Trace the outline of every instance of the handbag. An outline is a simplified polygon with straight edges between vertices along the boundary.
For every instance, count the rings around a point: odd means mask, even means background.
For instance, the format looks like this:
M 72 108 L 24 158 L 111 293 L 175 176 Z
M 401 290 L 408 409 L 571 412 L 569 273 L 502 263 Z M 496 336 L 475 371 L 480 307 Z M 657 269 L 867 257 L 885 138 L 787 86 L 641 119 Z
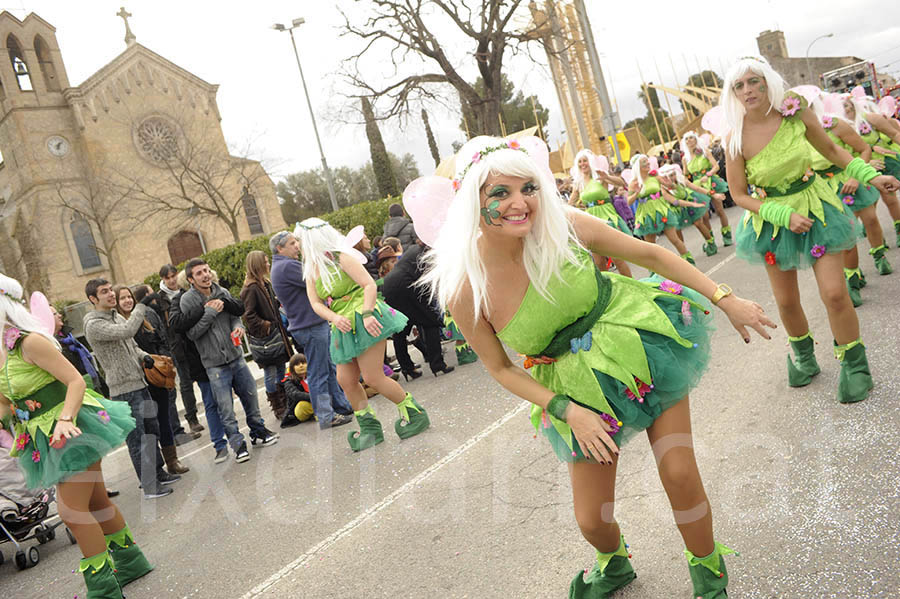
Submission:
M 286 361 L 286 357 L 288 353 L 281 330 L 274 322 L 269 335 L 263 338 L 259 338 L 248 334 L 247 337 L 251 355 L 256 363 L 261 366 L 276 364 Z
M 153 368 L 144 368 L 145 377 L 150 385 L 161 388 L 170 389 L 175 389 L 175 380 L 176 374 L 172 358 L 162 355 L 150 354 L 154 362 Z

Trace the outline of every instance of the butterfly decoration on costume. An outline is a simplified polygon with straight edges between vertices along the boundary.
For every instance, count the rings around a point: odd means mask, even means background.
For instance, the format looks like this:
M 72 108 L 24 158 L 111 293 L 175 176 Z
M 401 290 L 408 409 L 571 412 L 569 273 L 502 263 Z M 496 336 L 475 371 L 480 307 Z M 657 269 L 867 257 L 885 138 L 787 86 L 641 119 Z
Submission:
M 570 340 L 570 347 L 571 353 L 575 354 L 579 351 L 590 351 L 592 344 L 592 335 L 591 331 L 587 331 L 583 336 L 574 338 Z

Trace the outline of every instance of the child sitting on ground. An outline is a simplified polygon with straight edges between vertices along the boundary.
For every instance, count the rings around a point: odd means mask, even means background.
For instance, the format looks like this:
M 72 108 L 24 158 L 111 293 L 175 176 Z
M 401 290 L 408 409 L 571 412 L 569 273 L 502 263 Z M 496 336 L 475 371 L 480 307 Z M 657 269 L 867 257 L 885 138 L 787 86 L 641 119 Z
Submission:
M 311 403 L 308 386 L 305 380 L 308 366 L 306 356 L 301 353 L 295 353 L 289 361 L 288 372 L 283 381 L 286 398 L 286 411 L 280 427 L 285 428 L 297 425 L 314 417 L 314 411 Z

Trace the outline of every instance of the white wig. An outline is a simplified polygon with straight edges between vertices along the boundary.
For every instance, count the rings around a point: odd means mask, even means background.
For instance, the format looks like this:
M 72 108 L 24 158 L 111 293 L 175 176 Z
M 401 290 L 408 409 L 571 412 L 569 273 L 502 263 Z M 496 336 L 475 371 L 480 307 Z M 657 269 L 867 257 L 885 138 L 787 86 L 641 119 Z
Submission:
M 646 155 L 640 154 L 636 154 L 631 157 L 630 164 L 632 172 L 640 187 L 642 192 L 644 183 L 641 173 L 640 163 L 647 160 L 649 168 L 649 159 Z
M 574 188 L 578 190 L 583 190 L 588 181 L 585 180 L 583 172 L 578 165 L 581 158 L 585 157 L 587 158 L 592 178 L 597 180 L 597 172 L 591 163 L 591 160 L 594 156 L 593 152 L 589 149 L 582 149 L 576 154 L 573 166 L 570 171 L 573 181 Z
M 864 122 L 868 122 L 865 116 L 868 113 L 880 114 L 877 107 L 872 100 L 867 97 L 859 98 L 852 95 L 848 95 L 844 98 L 850 100 L 854 108 L 855 115 L 853 120 L 856 131 L 859 131 L 860 125 Z
M 470 157 L 488 147 L 496 147 L 507 143 L 506 139 L 480 136 L 466 143 L 457 154 L 457 180 L 464 169 L 468 169 L 447 212 L 446 219 L 427 257 L 429 268 L 418 284 L 431 287 L 431 292 L 445 308 L 468 282 L 473 294 L 473 313 L 476 320 L 484 311 L 489 313 L 488 282 L 479 247 L 482 235 L 483 220 L 481 216 L 481 191 L 489 174 L 528 178 L 537 184 L 538 209 L 532 213 L 533 223 L 531 231 L 524 239 L 523 262 L 531 284 L 542 297 L 553 301 L 547 285 L 565 262 L 578 263 L 573 246 L 580 246 L 568 217 L 571 210 L 558 195 L 555 182 L 548 170 L 541 167 L 523 150 L 499 149 L 483 155 L 477 163 L 463 162 L 459 157 Z M 503 281 L 491 281 L 496 290 L 502 289 Z
M 723 107 L 723 111 L 726 130 L 727 148 L 730 156 L 735 157 L 741 154 L 743 120 L 746 110 L 740 100 L 735 93 L 733 88 L 735 81 L 751 72 L 764 78 L 767 86 L 767 95 L 770 105 L 768 111 L 777 110 L 783 101 L 785 90 L 785 84 L 783 79 L 769 64 L 765 59 L 758 57 L 743 57 L 729 69 L 724 81 L 720 103 Z
M 303 274 L 305 279 L 313 279 L 320 278 L 325 289 L 330 291 L 340 265 L 337 261 L 337 253 L 345 250 L 345 245 L 344 237 L 327 222 L 317 217 L 311 217 L 297 224 L 294 231 L 294 236 L 300 241 L 304 265 Z
M 688 131 L 683 136 L 680 143 L 682 157 L 685 167 L 690 160 L 695 156 L 690 150 L 687 143 L 688 138 L 693 138 L 696 142 L 696 148 L 705 153 L 706 147 L 694 131 Z
M 3 327 L 17 327 L 20 331 L 41 335 L 48 339 L 55 347 L 59 348 L 59 344 L 50 333 L 46 332 L 40 322 L 28 311 L 23 303 L 24 291 L 20 283 L 16 280 L 0 273 L 0 290 L 4 291 L 0 295 L 0 321 Z M 4 342 L 0 351 L 5 353 L 7 348 Z
M 674 164 L 667 164 L 662 166 L 659 170 L 659 175 L 666 177 L 674 173 L 676 177 L 676 182 L 681 185 L 685 185 L 685 178 L 680 169 Z

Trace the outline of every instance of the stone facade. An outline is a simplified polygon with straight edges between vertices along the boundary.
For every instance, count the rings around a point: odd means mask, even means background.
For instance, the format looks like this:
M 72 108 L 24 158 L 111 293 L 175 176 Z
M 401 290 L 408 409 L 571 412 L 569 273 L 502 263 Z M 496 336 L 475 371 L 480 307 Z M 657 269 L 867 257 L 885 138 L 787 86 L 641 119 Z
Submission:
M 822 73 L 860 62 L 861 58 L 849 56 L 839 57 L 809 57 L 808 63 L 806 57 L 790 57 L 788 52 L 783 31 L 773 31 L 765 30 L 757 38 L 759 52 L 784 79 L 789 87 L 800 85 L 815 85 L 819 87 L 823 87 L 820 77 Z
M 273 183 L 258 162 L 230 155 L 222 132 L 216 98 L 217 86 L 208 83 L 130 39 L 124 52 L 76 87 L 70 86 L 53 26 L 32 13 L 22 21 L 6 12 L 0 13 L 0 38 L 6 41 L 11 60 L 0 60 L 0 153 L 0 269 L 23 282 L 29 291 L 41 290 L 53 300 L 64 299 L 82 301 L 85 281 L 98 276 L 126 284 L 135 284 L 164 264 L 196 256 L 202 246 L 209 250 L 285 228 Z M 176 177 L 189 184 L 176 185 Z

